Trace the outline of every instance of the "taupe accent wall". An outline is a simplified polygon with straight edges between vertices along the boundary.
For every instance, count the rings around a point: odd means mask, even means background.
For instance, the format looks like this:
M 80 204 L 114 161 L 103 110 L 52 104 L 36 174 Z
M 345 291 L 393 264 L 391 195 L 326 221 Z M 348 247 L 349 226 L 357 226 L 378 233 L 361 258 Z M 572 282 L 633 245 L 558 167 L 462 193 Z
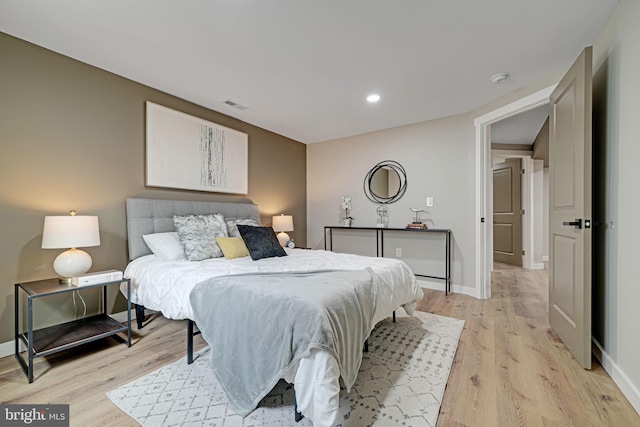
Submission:
M 44 215 L 63 215 L 73 208 L 80 214 L 99 215 L 101 246 L 85 249 L 93 258 L 92 271 L 125 268 L 127 260 L 126 247 L 125 199 L 129 197 L 161 198 L 182 200 L 241 201 L 249 199 L 259 205 L 263 224 L 270 224 L 272 215 L 285 213 L 293 215 L 295 231 L 289 233 L 299 245 L 306 246 L 306 145 L 202 107 L 4 34 L 0 33 L 0 252 L 0 344 L 13 340 L 14 308 L 14 283 L 53 277 L 52 261 L 62 251 L 40 249 Z M 145 141 L 145 101 L 151 101 L 247 133 L 249 137 L 249 195 L 235 195 L 151 188 L 144 185 Z M 51 298 L 37 303 L 34 309 L 38 325 L 50 324 L 72 316 L 73 305 L 69 298 Z M 118 310 L 124 306 L 124 299 L 113 294 L 111 304 Z M 90 310 L 96 306 L 89 295 Z
M 533 153 L 532 158 L 544 161 L 544 167 L 549 167 L 549 118 L 547 118 L 544 123 L 533 144 Z

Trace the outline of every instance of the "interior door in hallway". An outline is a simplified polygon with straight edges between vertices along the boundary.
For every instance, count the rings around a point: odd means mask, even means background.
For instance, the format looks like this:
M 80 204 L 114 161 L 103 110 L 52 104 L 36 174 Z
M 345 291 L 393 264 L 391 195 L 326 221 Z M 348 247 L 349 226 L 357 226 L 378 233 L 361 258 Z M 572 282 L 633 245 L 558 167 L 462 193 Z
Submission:
M 515 158 L 493 165 L 493 257 L 494 261 L 500 262 L 522 267 L 522 224 L 521 201 L 521 158 Z
M 549 276 L 549 321 L 551 326 L 583 367 L 591 369 L 591 230 L 592 196 L 591 189 L 592 167 L 592 50 L 589 46 L 581 54 L 560 82 L 550 97 L 550 128 L 549 153 L 550 157 L 549 182 L 549 247 L 550 253 Z

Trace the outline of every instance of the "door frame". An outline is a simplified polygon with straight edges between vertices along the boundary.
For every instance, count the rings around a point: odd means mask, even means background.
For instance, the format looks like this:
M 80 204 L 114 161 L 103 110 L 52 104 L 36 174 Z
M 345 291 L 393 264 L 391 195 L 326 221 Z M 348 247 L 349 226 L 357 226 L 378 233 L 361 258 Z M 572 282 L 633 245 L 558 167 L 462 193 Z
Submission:
M 491 219 L 493 215 L 492 208 L 493 192 L 491 175 L 492 167 L 490 125 L 499 121 L 549 103 L 550 95 L 558 84 L 554 84 L 474 119 L 475 133 L 475 238 L 475 288 L 479 299 L 491 299 L 491 274 L 493 262 L 492 245 L 493 228 Z M 525 261 L 529 256 L 533 257 L 533 251 L 529 249 L 530 245 L 527 241 L 525 248 L 526 254 Z M 522 226 L 528 230 L 532 221 L 527 221 L 527 225 Z M 531 242 L 530 233 L 524 232 L 523 239 L 526 234 Z M 532 265 L 533 261 L 527 261 L 524 265 Z M 525 213 L 531 209 L 525 208 Z M 486 219 L 482 223 L 481 218 Z

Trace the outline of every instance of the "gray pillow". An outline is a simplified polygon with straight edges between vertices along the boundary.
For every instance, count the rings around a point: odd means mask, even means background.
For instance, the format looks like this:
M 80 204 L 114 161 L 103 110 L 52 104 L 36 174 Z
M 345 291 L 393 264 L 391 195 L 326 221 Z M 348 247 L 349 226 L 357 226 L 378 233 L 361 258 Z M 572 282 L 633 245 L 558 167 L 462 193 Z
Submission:
M 255 261 L 263 258 L 274 257 L 279 257 L 287 255 L 283 248 L 279 244 L 277 237 L 272 227 L 260 227 L 244 225 L 238 225 L 237 227 L 249 251 L 251 258 Z
M 222 257 L 223 253 L 215 239 L 217 237 L 228 237 L 227 225 L 222 214 L 218 213 L 209 215 L 192 215 L 180 216 L 174 215 L 173 219 L 176 230 L 183 245 L 186 258 L 190 261 L 198 261 L 210 258 Z
M 238 230 L 237 225 L 260 226 L 259 222 L 252 218 L 239 218 L 235 219 L 227 219 L 226 221 L 228 232 L 229 237 L 241 237 L 241 236 Z

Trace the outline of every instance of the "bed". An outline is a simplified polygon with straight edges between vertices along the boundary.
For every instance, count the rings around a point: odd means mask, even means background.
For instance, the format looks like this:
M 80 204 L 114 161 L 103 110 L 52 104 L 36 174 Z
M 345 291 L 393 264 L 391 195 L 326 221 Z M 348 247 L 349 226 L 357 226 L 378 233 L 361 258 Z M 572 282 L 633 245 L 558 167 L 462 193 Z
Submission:
M 131 302 L 135 304 L 139 328 L 144 316 L 144 308 L 160 311 L 168 319 L 188 319 L 188 361 L 193 361 L 193 346 L 194 320 L 205 317 L 202 312 L 196 313 L 190 299 L 192 292 L 201 292 L 205 281 L 219 281 L 231 278 L 236 281 L 247 275 L 266 280 L 270 275 L 283 276 L 301 274 L 329 278 L 325 273 L 356 272 L 368 271 L 376 285 L 376 303 L 369 320 L 372 326 L 367 331 L 365 339 L 374 325 L 402 306 L 411 315 L 423 293 L 406 263 L 395 259 L 365 257 L 319 250 L 285 249 L 286 256 L 265 258 L 257 261 L 244 257 L 228 260 L 223 257 L 206 259 L 201 261 L 167 260 L 154 253 L 145 242 L 145 236 L 175 231 L 173 215 L 203 215 L 221 213 L 227 221 L 251 220 L 260 223 L 258 205 L 247 203 L 195 202 L 131 198 L 126 201 L 129 255 L 131 261 L 125 271 L 125 277 L 132 279 Z M 333 425 L 336 419 L 341 368 L 333 354 L 314 347 L 280 373 L 287 382 L 294 384 L 297 410 L 313 421 L 314 425 Z M 207 341 L 212 348 L 216 343 Z

